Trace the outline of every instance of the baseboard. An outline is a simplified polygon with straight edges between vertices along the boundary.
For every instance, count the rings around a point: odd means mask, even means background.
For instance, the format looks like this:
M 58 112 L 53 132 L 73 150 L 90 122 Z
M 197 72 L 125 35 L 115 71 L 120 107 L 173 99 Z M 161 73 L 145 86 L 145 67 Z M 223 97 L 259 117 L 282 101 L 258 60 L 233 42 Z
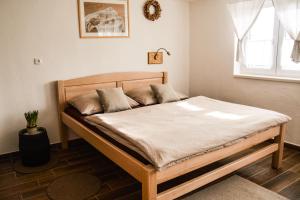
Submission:
M 285 146 L 292 149 L 299 150 L 300 152 L 300 146 L 296 144 L 288 142 L 285 142 Z

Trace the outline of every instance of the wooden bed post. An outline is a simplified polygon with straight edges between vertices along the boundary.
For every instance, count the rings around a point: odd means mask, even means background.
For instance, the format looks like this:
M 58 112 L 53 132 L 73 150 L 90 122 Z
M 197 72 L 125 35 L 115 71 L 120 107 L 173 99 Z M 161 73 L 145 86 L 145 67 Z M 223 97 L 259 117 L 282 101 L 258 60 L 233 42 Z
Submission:
M 168 82 L 168 72 L 163 72 L 163 84 L 167 84 Z
M 272 167 L 276 169 L 277 169 L 281 168 L 283 156 L 284 144 L 284 139 L 285 137 L 287 124 L 285 123 L 286 124 L 282 124 L 280 128 L 280 134 L 274 138 L 274 143 L 277 143 L 278 145 L 278 151 L 274 152 L 273 154 L 272 161 Z
M 142 183 L 142 200 L 156 200 L 157 198 L 157 182 L 155 169 L 151 168 L 153 167 L 148 166 L 147 168 L 148 168 L 145 174 L 144 175 Z
M 60 123 L 60 129 L 61 141 L 62 149 L 68 149 L 68 137 L 69 139 L 68 131 L 67 127 L 62 123 Z
M 65 102 L 64 85 L 64 81 L 58 81 L 58 114 L 60 134 L 61 141 L 62 145 L 62 149 L 68 149 L 68 130 L 66 126 L 63 123 L 61 119 L 61 115 L 63 112 L 65 108 Z

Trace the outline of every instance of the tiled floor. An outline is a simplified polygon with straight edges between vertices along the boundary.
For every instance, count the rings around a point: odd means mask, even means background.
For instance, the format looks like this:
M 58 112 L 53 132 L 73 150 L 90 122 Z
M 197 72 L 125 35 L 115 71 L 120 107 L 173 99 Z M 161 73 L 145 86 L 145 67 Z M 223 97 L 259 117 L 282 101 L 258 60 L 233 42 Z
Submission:
M 81 141 L 73 142 L 68 151 L 62 151 L 55 147 L 53 149 L 53 153 L 59 158 L 59 162 L 56 167 L 48 171 L 36 174 L 24 175 L 16 173 L 13 169 L 12 164 L 17 157 L 13 156 L 9 156 L 0 159 L 0 200 L 13 200 L 17 199 L 30 200 L 45 200 L 49 199 L 46 194 L 46 189 L 49 183 L 58 177 L 71 173 L 82 172 L 96 175 L 104 184 L 98 194 L 90 199 L 96 200 L 100 200 L 104 199 L 109 200 L 140 200 L 140 184 L 105 157 L 86 143 Z M 269 157 L 259 161 L 252 165 L 238 171 L 237 174 L 291 199 L 300 199 L 300 152 L 286 147 L 285 151 L 283 168 L 280 170 L 275 170 L 271 168 L 271 158 Z M 168 187 L 164 185 L 160 188 Z

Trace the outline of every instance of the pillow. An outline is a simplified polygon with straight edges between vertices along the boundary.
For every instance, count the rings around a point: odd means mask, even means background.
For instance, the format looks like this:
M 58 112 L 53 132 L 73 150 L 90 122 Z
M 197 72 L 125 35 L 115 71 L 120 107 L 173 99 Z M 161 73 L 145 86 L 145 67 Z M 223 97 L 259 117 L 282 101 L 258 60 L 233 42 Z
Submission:
M 123 88 L 110 88 L 108 89 L 103 89 L 97 90 L 98 96 L 99 94 L 100 101 L 105 113 L 108 113 L 122 111 L 131 109 L 127 98 L 122 89 Z
M 73 98 L 72 99 L 68 101 L 68 103 L 78 110 L 82 115 L 90 115 L 103 112 L 103 109 L 100 103 L 99 97 L 98 96 L 96 92 L 95 93 L 91 93 L 89 94 L 83 95 Z
M 154 85 L 150 85 L 159 103 L 165 103 L 179 101 L 181 100 L 178 96 L 177 94 L 171 86 L 166 84 L 152 84 Z
M 158 103 L 157 99 L 156 99 L 154 94 L 150 87 L 151 86 L 147 86 L 147 87 L 138 88 L 131 90 L 126 93 L 126 95 L 130 97 L 142 105 L 146 106 L 149 105 L 157 104 Z
M 188 96 L 182 93 L 176 91 L 177 96 L 181 99 L 179 100 L 184 100 L 190 98 Z
M 127 96 L 126 95 L 129 104 L 131 108 L 135 108 L 140 106 L 140 104 L 138 102 L 131 98 Z

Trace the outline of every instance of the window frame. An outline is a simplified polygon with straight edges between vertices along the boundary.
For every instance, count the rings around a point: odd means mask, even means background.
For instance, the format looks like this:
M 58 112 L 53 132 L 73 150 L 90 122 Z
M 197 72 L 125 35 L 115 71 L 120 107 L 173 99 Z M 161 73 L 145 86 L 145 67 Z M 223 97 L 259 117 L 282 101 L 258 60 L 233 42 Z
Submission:
M 285 31 L 283 26 L 281 25 L 279 20 L 276 14 L 274 14 L 274 20 L 273 41 L 273 63 L 270 69 L 249 68 L 244 64 L 235 62 L 235 66 L 236 66 L 234 71 L 235 75 L 247 76 L 262 77 L 273 77 L 281 79 L 281 78 L 294 79 L 299 79 L 300 81 L 300 71 L 283 69 L 283 66 L 281 66 L 282 50 L 283 43 L 284 41 L 284 37 Z M 264 8 L 268 7 L 273 6 L 272 1 L 266 1 L 264 7 Z M 237 43 L 237 37 L 236 39 L 236 45 Z

